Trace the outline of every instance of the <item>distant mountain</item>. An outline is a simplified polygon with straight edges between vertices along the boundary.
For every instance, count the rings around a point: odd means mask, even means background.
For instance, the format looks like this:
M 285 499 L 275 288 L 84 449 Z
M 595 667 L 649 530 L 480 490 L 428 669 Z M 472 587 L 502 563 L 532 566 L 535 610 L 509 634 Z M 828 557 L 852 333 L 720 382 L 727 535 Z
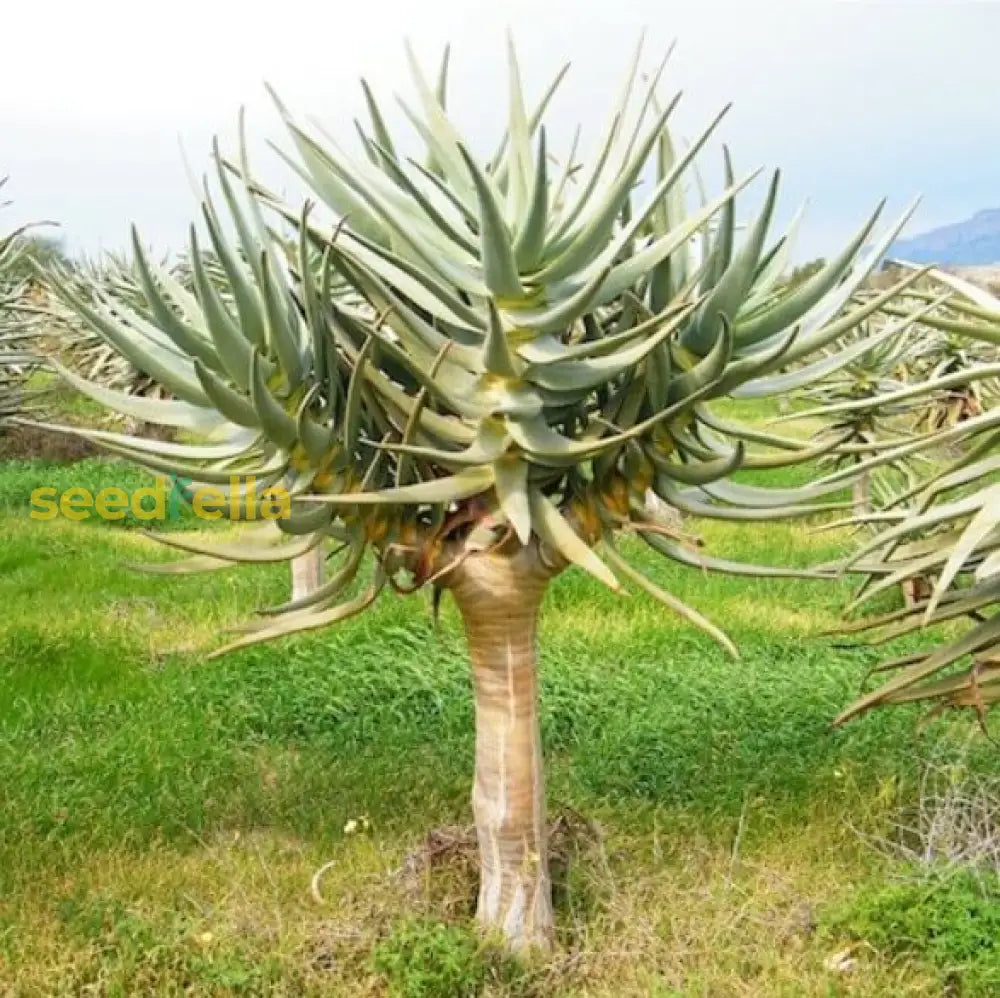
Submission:
M 943 226 L 907 239 L 898 240 L 889 251 L 888 256 L 917 263 L 935 263 L 954 266 L 974 266 L 1000 263 L 1000 208 L 981 210 L 968 220 Z

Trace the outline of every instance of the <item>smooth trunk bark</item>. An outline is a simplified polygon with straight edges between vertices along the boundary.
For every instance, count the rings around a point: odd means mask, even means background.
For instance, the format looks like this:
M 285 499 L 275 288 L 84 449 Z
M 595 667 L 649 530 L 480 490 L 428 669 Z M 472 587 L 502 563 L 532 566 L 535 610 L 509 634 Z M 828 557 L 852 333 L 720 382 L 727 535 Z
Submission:
M 293 601 L 307 596 L 317 589 L 324 582 L 324 551 L 320 544 L 305 553 L 291 560 L 290 564 L 291 582 L 291 597 Z
M 871 511 L 871 471 L 864 471 L 855 481 L 853 487 L 853 511 L 855 515 L 865 515 Z
M 512 555 L 486 554 L 469 557 L 448 581 L 463 619 L 472 664 L 476 715 L 476 761 L 472 799 L 481 863 L 477 919 L 483 928 L 500 930 L 513 950 L 550 946 L 553 928 L 543 766 L 539 728 L 536 635 L 538 613 L 550 573 L 543 568 L 533 548 L 522 548 Z

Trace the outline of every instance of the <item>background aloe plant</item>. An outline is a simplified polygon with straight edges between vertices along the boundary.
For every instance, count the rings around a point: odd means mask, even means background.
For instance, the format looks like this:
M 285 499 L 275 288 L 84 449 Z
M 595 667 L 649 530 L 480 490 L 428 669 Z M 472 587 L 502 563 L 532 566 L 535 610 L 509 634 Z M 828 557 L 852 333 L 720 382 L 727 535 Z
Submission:
M 885 399 L 912 382 L 914 360 L 925 352 L 926 345 L 910 315 L 904 312 L 903 317 L 866 320 L 840 340 L 829 352 L 841 360 L 834 369 L 800 393 L 801 400 L 809 408 L 795 412 L 794 418 L 820 418 L 823 424 L 818 439 L 836 439 L 841 442 L 834 454 L 823 460 L 837 467 L 859 463 L 876 452 L 897 446 L 914 435 L 914 424 L 927 410 L 929 400 L 926 394 L 897 403 Z M 878 475 L 863 471 L 854 482 L 854 511 L 861 514 L 889 499 L 894 491 L 911 484 L 919 470 L 913 466 L 924 457 L 917 453 L 878 469 Z
M 542 119 L 565 70 L 529 109 L 511 46 L 507 129 L 492 156 L 474 156 L 446 112 L 447 54 L 433 85 L 408 50 L 418 105 L 400 104 L 426 151 L 422 162 L 407 157 L 366 83 L 362 87 L 368 114 L 356 156 L 276 102 L 295 152 L 282 155 L 321 203 L 289 204 L 254 181 L 243 142 L 234 161 L 215 151 L 215 193 L 206 188 L 201 231 L 191 229 L 191 289 L 150 258 L 134 234 L 134 270 L 142 300 L 103 286 L 86 291 L 54 274 L 56 292 L 92 330 L 172 393 L 169 399 L 140 398 L 60 370 L 80 390 L 122 414 L 183 430 L 196 442 L 175 443 L 86 430 L 113 453 L 216 491 L 219 508 L 232 519 L 253 521 L 237 539 L 214 543 L 172 535 L 164 540 L 193 556 L 159 571 L 212 571 L 240 562 L 288 560 L 332 545 L 330 577 L 314 591 L 271 609 L 215 654 L 333 623 L 365 610 L 383 590 L 451 592 L 463 619 L 473 666 L 477 739 L 473 805 L 482 858 L 478 918 L 518 947 L 547 944 L 553 928 L 537 700 L 536 622 L 549 580 L 573 564 L 615 590 L 634 585 L 736 651 L 722 630 L 645 577 L 618 546 L 621 535 L 634 535 L 668 558 L 703 569 L 754 575 L 794 574 L 789 570 L 711 558 L 647 515 L 648 492 L 686 512 L 752 523 L 807 514 L 850 479 L 850 468 L 802 488 L 768 489 L 732 480 L 734 471 L 788 466 L 835 450 L 841 440 L 810 444 L 718 416 L 711 403 L 727 396 L 785 395 L 848 363 L 856 352 L 827 352 L 855 325 L 888 304 L 916 275 L 858 305 L 851 299 L 906 218 L 868 248 L 879 209 L 831 261 L 796 288 L 779 283 L 788 259 L 788 238 L 769 239 L 779 179 L 772 177 L 756 213 L 738 238 L 736 197 L 754 177 L 736 178 L 726 152 L 722 193 L 691 207 L 684 192 L 695 162 L 723 115 L 679 152 L 667 124 L 679 98 L 658 99 L 662 63 L 646 85 L 637 86 L 638 50 L 621 97 L 590 161 L 553 155 Z M 294 497 L 289 517 L 261 523 L 257 504 L 279 483 Z M 225 292 L 204 263 L 209 248 L 224 274 Z M 291 225 L 292 243 L 277 232 Z
M 161 395 L 161 388 L 144 372 L 139 369 L 80 318 L 75 310 L 68 308 L 56 297 L 43 305 L 46 330 L 46 350 L 60 362 L 90 381 L 131 394 Z M 96 259 L 79 261 L 61 266 L 61 281 L 73 285 L 77 294 L 90 300 L 102 288 L 104 293 L 140 309 L 148 307 L 128 260 L 120 256 L 108 253 Z
M 919 430 L 930 431 L 951 426 L 962 420 L 979 414 L 995 402 L 998 394 L 997 378 L 961 377 L 963 372 L 978 371 L 981 365 L 995 362 L 1000 356 L 995 332 L 991 328 L 995 320 L 991 311 L 996 297 L 967 281 L 936 268 L 908 288 L 905 298 L 887 305 L 885 311 L 889 317 L 901 317 L 914 308 L 928 306 L 912 333 L 922 346 L 908 366 L 913 378 L 931 382 L 954 375 L 948 389 L 926 399 L 915 426 Z M 902 264 L 903 269 L 915 270 L 914 265 Z M 943 291 L 948 297 L 943 302 L 939 297 Z
M 935 648 L 890 659 L 876 670 L 891 677 L 844 712 L 840 721 L 880 704 L 928 701 L 937 706 L 972 706 L 984 714 L 987 707 L 1000 699 L 1000 629 L 992 612 L 1000 595 L 1000 487 L 996 484 L 1000 461 L 995 449 L 1000 436 L 1000 411 L 987 405 L 982 411 L 963 409 L 958 419 L 951 401 L 944 410 L 956 416 L 931 422 L 931 432 L 869 461 L 873 465 L 921 449 L 938 451 L 934 470 L 869 518 L 878 529 L 848 560 L 844 567 L 868 576 L 850 610 L 863 606 L 895 583 L 930 576 L 936 581 L 915 605 L 865 618 L 848 626 L 851 631 L 876 630 L 876 645 L 924 627 L 938 627 L 943 637 Z M 1000 343 L 1000 299 L 960 278 L 935 270 L 906 296 L 919 302 L 935 301 L 935 308 L 921 315 L 920 324 L 969 342 L 962 355 L 982 359 L 952 368 L 952 363 L 940 361 L 921 384 L 893 392 L 888 398 L 902 403 L 927 391 L 954 393 L 959 399 L 990 397 L 992 384 L 1000 373 L 995 347 Z M 913 304 L 904 298 L 890 307 L 900 315 Z M 943 290 L 950 294 L 944 303 L 934 297 Z
M 15 270 L 23 249 L 19 239 L 24 230 L 20 229 L 5 236 L 0 235 L 0 421 L 21 411 L 25 403 L 24 382 L 39 361 L 34 348 L 38 329 L 30 314 L 24 308 L 28 284 Z M 1 189 L 7 181 L 5 177 L 0 182 Z

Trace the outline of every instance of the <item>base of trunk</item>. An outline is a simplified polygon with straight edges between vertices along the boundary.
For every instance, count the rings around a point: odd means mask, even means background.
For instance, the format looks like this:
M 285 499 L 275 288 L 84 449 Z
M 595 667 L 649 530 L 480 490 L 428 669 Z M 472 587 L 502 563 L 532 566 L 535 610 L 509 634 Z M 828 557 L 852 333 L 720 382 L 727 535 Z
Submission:
M 499 931 L 510 948 L 516 952 L 551 949 L 554 930 L 554 917 L 551 898 L 551 881 L 549 877 L 547 860 L 541 865 L 536 858 L 507 883 L 503 871 L 482 874 L 476 917 L 477 924 L 485 932 Z M 510 898 L 505 909 L 493 904 L 493 900 L 505 897 Z M 543 865 L 545 870 L 531 869 Z

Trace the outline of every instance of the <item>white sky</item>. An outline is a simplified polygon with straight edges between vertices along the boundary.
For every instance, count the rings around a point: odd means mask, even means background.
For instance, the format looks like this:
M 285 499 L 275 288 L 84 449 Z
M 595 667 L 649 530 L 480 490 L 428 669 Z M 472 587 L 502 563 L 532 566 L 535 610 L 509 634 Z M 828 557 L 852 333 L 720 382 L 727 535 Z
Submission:
M 453 43 L 451 101 L 474 146 L 491 152 L 505 113 L 504 30 L 513 29 L 530 98 L 567 59 L 573 66 L 551 113 L 558 131 L 567 136 L 578 120 L 593 139 L 604 124 L 640 29 L 647 27 L 649 67 L 672 39 L 679 40 L 664 87 L 685 89 L 676 122 L 690 136 L 730 99 L 736 105 L 719 133 L 732 147 L 737 168 L 782 166 L 784 217 L 807 197 L 811 199 L 798 256 L 831 254 L 878 198 L 888 194 L 897 210 L 918 193 L 925 199 L 909 233 L 1000 205 L 1000 2 L 902 0 L 898 2 L 605 0 L 350 0 L 54 0 L 25 4 L 6 0 L 0 19 L 5 45 L 0 67 L 0 175 L 9 174 L 7 222 L 43 217 L 59 219 L 70 249 L 114 249 L 125 244 L 130 220 L 157 246 L 179 248 L 197 207 L 182 164 L 179 139 L 196 171 L 203 170 L 213 133 L 230 142 L 238 107 L 246 104 L 256 135 L 282 136 L 261 88 L 268 79 L 294 110 L 321 117 L 342 131 L 364 110 L 356 80 L 364 73 L 386 105 L 395 91 L 409 92 L 401 39 L 409 36 L 431 72 L 446 41 Z M 255 157 L 268 180 L 285 176 L 263 149 Z M 703 161 L 710 180 L 718 185 L 717 156 Z

